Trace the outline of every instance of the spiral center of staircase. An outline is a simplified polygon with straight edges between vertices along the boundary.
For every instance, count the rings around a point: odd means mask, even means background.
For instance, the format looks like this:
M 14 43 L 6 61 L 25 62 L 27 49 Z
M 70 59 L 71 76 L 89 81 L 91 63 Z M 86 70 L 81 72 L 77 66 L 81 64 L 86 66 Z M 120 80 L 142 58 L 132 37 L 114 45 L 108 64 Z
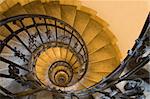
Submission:
M 11 77 L 23 85 L 28 84 L 33 88 L 45 88 L 49 91 L 53 91 L 54 88 L 54 93 L 59 93 L 63 92 L 72 93 L 79 93 L 83 91 L 91 88 L 97 84 L 117 67 L 120 62 L 120 53 L 116 44 L 116 39 L 107 27 L 107 23 L 95 15 L 95 12 L 83 6 L 79 7 L 68 4 L 62 4 L 62 2 L 50 0 L 47 2 L 36 0 L 26 4 L 17 4 L 3 14 L 9 18 L 5 19 L 0 22 L 0 59 L 1 65 L 7 68 L 10 73 L 7 77 Z M 24 0 L 14 0 L 20 3 Z M 11 18 L 9 14 L 15 14 Z M 36 85 L 34 87 L 32 85 Z
M 0 82 L 0 98 L 3 93 L 13 99 L 20 98 L 28 98 L 47 99 L 51 98 L 66 99 L 86 99 L 101 98 L 101 94 L 105 94 L 107 97 L 102 98 L 114 98 L 117 96 L 116 98 L 139 98 L 143 97 L 143 89 L 139 90 L 125 90 L 123 91 L 118 88 L 118 82 L 130 79 L 133 77 L 129 75 L 135 74 L 138 70 L 143 69 L 143 67 L 149 60 L 149 53 L 146 57 L 145 53 L 149 47 L 149 17 L 148 17 L 143 29 L 133 48 L 129 52 L 126 58 L 120 64 L 121 54 L 119 50 L 116 42 L 117 40 L 110 30 L 109 31 L 108 25 L 104 20 L 98 17 L 95 11 L 89 8 L 82 5 L 76 0 L 1 0 L 0 7 L 0 70 L 1 68 L 0 76 L 2 80 Z M 133 67 L 128 72 L 128 67 Z M 140 84 L 137 85 L 138 89 L 142 87 L 138 87 Z M 130 94 L 134 93 L 134 97 Z M 17 84 L 19 86 L 13 86 Z M 5 80 L 2 78 L 6 78 Z M 41 97 L 38 96 L 45 96 Z
M 74 74 L 73 75 L 73 70 L 69 63 L 68 63 L 64 61 L 58 61 L 54 62 L 50 67 L 49 70 L 48 74 L 49 72 L 48 76 L 49 74 L 49 78 L 52 83 L 61 87 L 65 87 L 70 83 L 72 79 Z
M 38 35 L 38 33 L 33 34 L 28 36 L 34 37 L 31 40 L 32 45 L 30 46 L 32 51 L 33 51 L 31 59 L 29 62 L 29 65 L 32 69 L 36 75 L 37 78 L 43 85 L 48 86 L 51 88 L 56 87 L 60 88 L 63 87 L 69 87 L 75 84 L 81 80 L 85 74 L 87 70 L 88 66 L 88 53 L 86 45 L 83 39 L 79 33 L 72 27 L 66 23 L 58 19 L 49 17 L 45 18 L 37 16 L 33 20 L 37 21 L 38 20 L 45 20 L 45 22 L 44 26 L 47 25 L 47 29 L 45 32 L 47 37 L 47 41 L 45 43 L 42 39 L 43 35 Z M 47 21 L 50 22 L 54 21 L 55 26 L 51 23 L 47 23 Z M 40 39 L 36 39 L 37 37 L 38 36 L 42 37 Z M 38 28 L 43 29 L 43 26 Z M 30 35 L 33 32 L 31 31 Z M 38 43 L 42 42 L 42 44 Z M 25 20 L 26 18 L 22 19 Z

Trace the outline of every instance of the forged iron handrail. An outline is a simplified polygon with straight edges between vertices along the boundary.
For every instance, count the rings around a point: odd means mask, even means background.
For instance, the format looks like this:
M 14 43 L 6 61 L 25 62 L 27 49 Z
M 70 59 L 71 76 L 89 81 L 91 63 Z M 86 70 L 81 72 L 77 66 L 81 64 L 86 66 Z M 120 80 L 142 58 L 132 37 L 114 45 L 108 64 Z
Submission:
M 89 87 L 90 88 L 84 89 L 80 91 L 75 94 L 77 96 L 90 94 L 94 94 L 96 92 L 101 92 L 106 89 L 109 88 L 114 85 L 126 79 L 131 76 L 138 71 L 150 61 L 150 52 L 147 56 L 143 57 L 142 56 L 141 51 L 142 53 L 144 49 L 145 51 L 146 46 L 150 46 L 150 45 L 147 45 L 146 42 L 148 43 L 149 42 L 150 44 L 150 14 L 149 14 L 144 25 L 139 37 L 137 38 L 138 42 L 135 43 L 133 47 L 128 53 L 128 54 L 125 58 L 116 69 L 105 78 L 101 81 L 94 85 Z M 126 66 L 127 68 L 129 64 L 132 60 L 130 60 L 134 58 L 138 59 L 139 57 L 144 61 L 135 61 L 134 68 L 132 70 L 128 70 L 128 72 L 124 74 L 124 75 L 120 77 L 121 73 L 125 70 Z M 147 39 L 148 37 L 148 41 Z
M 32 18 L 32 19 L 36 17 L 41 18 L 45 18 L 43 19 L 47 18 L 48 19 L 49 18 L 56 21 L 63 23 L 64 25 L 69 27 L 70 28 L 75 32 L 73 33 L 76 33 L 77 37 L 78 35 L 80 39 L 82 37 L 78 34 L 80 33 L 77 33 L 78 32 L 74 29 L 72 27 L 61 20 L 57 19 L 53 17 L 42 15 L 36 15 L 30 14 L 32 15 L 28 14 L 24 14 L 26 15 L 21 15 L 13 17 L 8 18 L 0 21 L 0 26 L 1 26 L 7 23 L 18 20 L 26 18 Z M 23 30 L 20 29 L 16 31 L 16 32 L 11 30 L 10 27 L 7 26 L 9 25 L 4 25 L 8 28 L 10 28 L 8 29 L 12 32 L 14 32 L 13 35 L 10 35 L 7 40 L 6 38 L 4 41 L 5 42 L 2 42 L 2 46 L 1 49 L 2 51 L 2 49 L 5 44 L 3 44 L 4 43 L 8 44 L 7 43 L 13 36 L 14 34 L 14 36 L 15 36 Z M 47 24 L 41 23 L 42 24 L 36 23 L 36 26 L 48 25 L 46 26 L 50 25 L 51 26 L 55 26 L 56 25 L 51 24 Z M 27 26 L 26 25 L 26 29 L 28 29 L 35 26 L 34 23 L 33 25 Z M 79 42 L 81 45 L 85 45 L 84 41 L 81 39 L 84 44 L 81 44 L 79 40 Z M 62 27 L 56 26 L 58 28 L 63 29 Z M 78 40 L 78 39 L 75 35 L 74 37 Z M 86 51 L 84 50 L 86 47 L 83 48 L 84 52 Z M 68 31 L 66 32 L 71 33 L 67 30 L 64 31 Z M 86 55 L 86 56 L 88 60 L 88 55 Z M 29 52 L 31 52 L 30 50 Z M 71 35 L 72 37 L 72 34 Z M 87 52 L 87 49 L 86 50 Z
M 6 46 L 14 52 L 17 56 L 25 61 L 29 61 L 24 57 L 24 54 L 19 52 L 18 51 L 17 49 L 13 48 L 7 44 L 13 37 L 17 38 L 17 39 L 26 49 L 29 53 L 33 53 L 29 47 L 28 49 L 28 47 L 21 39 L 18 35 L 20 32 L 25 31 L 28 35 L 30 39 L 31 37 L 31 36 L 27 29 L 29 29 L 33 27 L 36 27 L 36 29 L 40 38 L 40 39 L 43 45 L 43 43 L 44 43 L 42 38 L 39 32 L 37 27 L 40 26 L 46 26 L 46 30 L 48 31 L 48 26 L 52 26 L 56 28 L 56 29 L 58 28 L 63 30 L 70 34 L 71 38 L 68 40 L 70 40 L 69 43 L 70 44 L 73 37 L 76 39 L 76 43 L 78 43 L 82 46 L 81 47 L 77 53 L 78 54 L 80 54 L 80 51 L 83 50 L 84 56 L 81 55 L 84 60 L 84 64 L 88 65 L 88 51 L 86 47 L 86 45 L 79 33 L 73 28 L 69 25 L 61 20 L 55 18 L 50 16 L 41 15 L 29 14 L 24 14 L 26 15 L 21 15 L 8 18 L 4 19 L 0 21 L 0 27 L 3 26 L 10 32 L 10 36 L 9 34 L 3 41 L 0 41 L 1 46 L 0 47 L 0 52 L 2 52 L 3 48 Z M 0 56 L 0 60 L 7 63 L 7 64 L 11 64 L 16 67 L 27 71 L 32 73 L 32 71 L 27 69 L 24 67 L 12 62 L 13 61 L 10 61 Z M 13 26 L 14 25 L 18 22 L 20 22 L 22 26 L 18 29 L 15 31 L 6 23 L 11 23 L 9 22 L 13 22 Z M 25 26 L 22 21 L 22 20 L 26 18 L 31 18 L 33 22 L 34 23 L 26 26 Z M 36 23 L 35 19 L 34 18 L 44 19 L 45 23 Z M 55 23 L 56 24 L 46 23 L 46 19 L 50 19 L 55 21 Z M 57 25 L 56 25 L 57 23 L 56 22 L 58 22 L 64 25 L 64 28 Z M 57 30 L 55 31 L 56 33 L 56 41 L 57 39 Z M 71 33 L 69 30 L 66 29 L 68 28 L 71 29 Z M 5 77 L 8 75 L 2 75 L 1 76 Z M 77 61 L 77 60 L 72 64 L 74 65 Z M 86 65 L 85 71 L 87 70 L 87 66 Z M 80 79 L 84 76 L 85 72 L 84 73 Z M 72 46 L 74 47 L 77 45 Z M 71 61 L 72 58 L 69 60 Z M 65 28 L 66 26 L 67 28 Z M 70 56 L 72 57 L 74 56 Z M 37 78 L 36 80 L 38 80 Z M 68 46 L 69 48 L 69 45 Z M 68 52 L 68 49 L 67 50 Z
M 144 26 L 142 31 L 137 41 L 132 49 L 133 50 L 130 50 L 127 56 L 115 70 L 109 75 L 104 79 L 96 84 L 90 87 L 79 91 L 71 92 L 66 93 L 62 91 L 63 92 L 59 92 L 59 93 L 63 94 L 68 95 L 68 94 L 72 96 L 79 97 L 83 95 L 92 94 L 96 92 L 102 92 L 103 90 L 108 88 L 116 84 L 132 75 L 132 74 L 136 72 L 141 68 L 148 62 L 150 61 L 150 55 L 148 55 L 145 57 L 140 58 L 145 60 L 136 62 L 135 63 L 134 65 L 137 66 L 137 67 L 130 70 L 124 75 L 120 77 L 121 74 L 124 70 L 129 64 L 132 60 L 130 59 L 135 58 L 139 58 L 141 56 L 140 51 L 142 51 L 145 49 L 140 49 L 141 47 L 146 46 L 145 43 L 146 42 L 148 42 L 144 40 L 148 37 L 149 39 L 150 33 L 147 28 L 149 28 L 150 22 L 150 16 L 148 16 L 146 23 Z M 36 17 L 44 18 L 44 20 L 49 18 L 57 21 L 62 23 L 66 26 L 67 26 L 74 30 L 73 31 L 77 32 L 76 30 L 71 27 L 71 26 L 60 20 L 50 16 L 40 15 L 33 15 L 28 14 L 30 15 L 21 15 L 13 17 L 8 18 L 0 21 L 0 26 L 1 26 L 7 23 L 18 20 L 26 18 L 30 18 L 29 17 L 34 19 Z M 11 35 L 6 39 L 4 40 L 3 45 L 5 45 L 6 42 L 6 45 L 8 41 L 16 34 L 17 34 L 23 30 L 18 30 L 15 34 Z M 36 26 L 44 25 L 48 26 L 48 24 L 44 24 L 44 23 L 42 24 L 36 24 Z M 35 24 L 34 24 L 30 26 L 25 27 L 28 28 L 35 27 Z M 0 53 L 1 52 L 4 46 L 2 46 L 0 49 Z M 2 58 L 4 57 L 0 57 L 0 60 L 6 60 Z M 15 64 L 13 64 L 19 67 L 19 69 L 21 67 Z M 59 27 L 60 28 L 64 29 L 65 28 Z M 48 89 L 51 91 L 52 91 L 52 89 Z M 86 43 L 83 40 L 84 44 Z M 82 38 L 80 35 L 78 36 Z M 88 58 L 88 54 L 86 57 Z M 1 76 L 5 76 L 7 75 L 3 75 Z M 22 68 L 21 66 L 22 69 L 26 69 L 24 68 Z M 2 87 L 1 90 L 3 89 L 4 90 Z M 55 91 L 57 92 L 59 91 Z M 140 55 L 137 55 L 138 54 Z

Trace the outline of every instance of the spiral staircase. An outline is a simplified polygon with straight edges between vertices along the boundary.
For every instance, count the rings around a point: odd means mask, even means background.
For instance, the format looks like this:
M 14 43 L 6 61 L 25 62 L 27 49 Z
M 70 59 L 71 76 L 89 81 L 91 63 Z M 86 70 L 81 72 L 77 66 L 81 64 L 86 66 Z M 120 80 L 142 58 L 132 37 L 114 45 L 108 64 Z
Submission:
M 4 0 L 0 5 L 0 70 L 0 76 L 4 77 L 0 83 L 0 88 L 3 92 L 2 93 L 12 98 L 16 99 L 20 98 L 27 99 L 57 99 L 68 98 L 66 99 L 83 98 L 88 99 L 94 98 L 94 95 L 91 95 L 92 91 L 87 94 L 83 94 L 84 92 L 93 87 L 101 82 L 105 82 L 105 78 L 110 77 L 115 71 L 119 69 L 121 56 L 120 52 L 116 44 L 116 38 L 108 28 L 108 24 L 103 20 L 97 16 L 95 11 L 91 9 L 81 5 L 79 1 L 73 0 L 8 0 Z M 118 73 L 118 75 L 122 73 Z

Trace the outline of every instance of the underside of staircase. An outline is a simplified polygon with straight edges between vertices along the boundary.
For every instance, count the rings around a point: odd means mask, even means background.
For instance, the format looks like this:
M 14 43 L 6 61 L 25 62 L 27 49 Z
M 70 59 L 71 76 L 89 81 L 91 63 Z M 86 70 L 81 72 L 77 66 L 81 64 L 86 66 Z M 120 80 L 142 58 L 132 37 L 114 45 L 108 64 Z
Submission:
M 146 22 L 147 22 L 138 40 L 132 50 L 130 50 L 127 57 L 121 63 L 121 54 L 117 45 L 117 40 L 113 34 L 108 28 L 108 24 L 102 19 L 97 16 L 95 11 L 87 7 L 81 5 L 79 1 L 75 0 L 4 0 L 0 5 L 0 75 L 0 89 L 2 94 L 3 99 L 7 98 L 18 99 L 83 99 L 92 99 L 103 96 L 102 93 L 107 97 L 108 91 L 112 90 L 112 88 L 119 90 L 116 86 L 116 84 L 122 81 L 135 72 L 144 66 L 149 60 L 149 51 L 146 56 L 142 56 L 146 51 L 149 47 L 149 39 L 150 33 L 147 28 L 149 28 L 149 16 Z M 132 64 L 131 70 L 127 70 L 126 67 L 128 67 Z M 120 98 L 111 98 L 114 99 L 122 99 Z M 137 82 L 140 80 L 135 80 L 133 81 Z M 113 97 L 115 96 L 108 95 L 108 96 Z M 144 49 L 145 52 L 141 53 Z M 107 99 L 106 97 L 101 99 Z M 106 90 L 106 92 L 102 91 Z

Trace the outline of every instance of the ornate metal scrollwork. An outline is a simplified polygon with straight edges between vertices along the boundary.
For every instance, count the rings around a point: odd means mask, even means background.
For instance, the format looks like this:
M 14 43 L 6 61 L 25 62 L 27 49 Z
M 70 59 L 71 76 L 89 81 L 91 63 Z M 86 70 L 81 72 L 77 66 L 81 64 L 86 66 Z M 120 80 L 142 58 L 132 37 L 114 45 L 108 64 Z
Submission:
M 128 82 L 127 83 L 124 88 L 125 91 L 123 92 L 115 85 L 127 79 L 133 74 L 135 73 L 147 63 L 150 59 L 150 52 L 146 53 L 149 48 L 150 44 L 150 28 L 147 24 L 145 31 L 143 31 L 138 39 L 137 39 L 135 44 L 133 48 L 129 51 L 127 56 L 119 66 L 116 70 L 109 75 L 100 82 L 99 82 L 95 85 L 90 87 L 83 90 L 72 92 L 64 91 L 57 89 L 48 87 L 50 86 L 44 86 L 35 75 L 32 74 L 31 79 L 29 79 L 28 74 L 32 73 L 34 69 L 36 64 L 35 62 L 40 55 L 41 53 L 46 51 L 46 49 L 57 47 L 63 48 L 73 53 L 73 55 L 76 55 L 77 57 L 76 61 L 71 65 L 73 65 L 77 62 L 81 63 L 81 69 L 78 73 L 79 79 L 83 77 L 80 75 L 84 75 L 87 69 L 88 61 L 88 52 L 85 43 L 79 33 L 64 22 L 58 19 L 42 15 L 19 15 L 21 16 L 12 17 L 8 20 L 3 20 L 0 25 L 1 26 L 5 25 L 12 33 L 2 41 L 0 41 L 0 45 L 2 45 L 3 47 L 1 47 L 0 51 L 2 52 L 3 48 L 5 46 L 9 47 L 14 53 L 14 57 L 15 56 L 21 59 L 25 62 L 28 61 L 25 55 L 18 50 L 17 47 L 13 48 L 6 44 L 15 36 L 27 50 L 31 53 L 32 57 L 31 56 L 27 68 L 24 67 L 0 56 L 0 61 L 2 61 L 8 64 L 9 72 L 10 76 L 19 83 L 20 83 L 24 86 L 28 86 L 32 89 L 45 88 L 49 90 L 51 92 L 55 94 L 59 93 L 62 97 L 67 97 L 72 98 L 74 97 L 79 98 L 85 96 L 91 96 L 95 93 L 97 92 L 103 94 L 104 94 L 104 99 L 108 98 L 115 99 L 130 99 L 135 98 L 140 99 L 144 98 L 144 92 L 143 94 L 144 89 L 142 85 L 141 84 L 140 80 L 132 80 Z M 46 26 L 47 32 L 45 32 L 46 38 L 43 39 L 48 39 L 48 41 L 44 43 L 42 38 L 38 30 L 37 26 Z M 21 39 L 18 34 L 23 31 L 28 34 L 28 45 L 25 44 Z M 10 22 L 14 22 L 15 24 L 14 25 L 20 26 L 20 29 L 16 31 L 12 31 L 6 24 Z M 22 21 L 26 19 L 27 18 L 33 20 L 33 24 L 26 26 Z M 33 27 L 36 27 L 37 33 L 33 34 L 27 30 Z M 35 18 L 44 19 L 44 23 L 36 23 L 36 22 Z M 27 71 L 28 71 L 28 73 L 24 75 L 20 75 L 20 69 Z M 42 45 L 37 46 L 37 45 L 39 38 L 41 39 Z M 55 21 L 55 24 L 51 23 L 47 23 L 46 20 L 50 20 Z M 60 34 L 57 30 L 59 29 L 58 28 L 64 31 L 66 32 Z M 57 22 L 65 26 L 62 28 L 61 26 L 57 26 Z M 53 27 L 56 29 L 52 30 L 48 30 L 49 27 Z M 66 64 L 59 63 L 57 66 L 60 65 L 66 66 Z M 125 71 L 124 71 L 128 66 L 129 67 L 133 67 Z M 106 89 L 110 89 L 110 92 L 105 92 Z M 20 24 L 16 23 L 16 20 L 19 20 Z M 123 71 L 125 75 L 120 75 Z M 33 58 L 34 62 L 31 62 L 32 58 Z M 1 75 L 2 77 L 7 76 L 5 75 Z M 71 31 L 67 30 L 68 27 Z M 150 22 L 148 19 L 148 25 Z M 34 93 L 36 91 L 34 91 L 30 93 Z M 71 72 L 70 68 L 66 68 L 69 69 Z
M 51 30 L 47 30 L 46 33 L 47 38 L 50 40 L 54 38 L 55 37 L 51 34 L 53 34 Z
M 17 47 L 14 47 L 14 48 L 15 51 L 14 56 L 16 56 L 23 60 L 24 62 L 28 61 L 25 57 L 25 55 L 18 50 L 17 51 Z
M 76 93 L 76 95 L 80 97 L 80 96 L 90 94 L 88 93 L 94 94 L 95 92 L 99 92 L 105 94 L 104 97 L 104 99 L 109 99 L 111 95 L 111 99 L 112 99 L 112 95 L 109 94 L 111 93 L 104 92 L 102 91 L 108 89 L 117 84 L 125 80 L 125 79 L 129 79 L 132 75 L 136 73 L 146 64 L 150 61 L 150 52 L 146 50 L 149 50 L 150 32 L 149 30 L 150 26 L 150 16 L 148 16 L 147 20 L 141 33 L 138 39 L 133 47 L 128 53 L 127 57 L 123 60 L 117 69 L 105 78 L 100 82 L 98 83 L 94 86 Z M 136 93 L 140 95 L 134 96 L 134 97 L 138 98 L 136 99 L 144 97 L 143 94 L 143 87 L 136 87 L 138 88 L 134 88 L 131 93 L 138 92 Z M 131 97 L 129 97 L 124 93 L 120 93 L 115 96 L 120 97 L 125 97 L 123 98 L 128 99 Z M 120 99 L 118 98 L 113 98 L 116 99 Z M 117 90 L 116 92 L 118 93 Z M 122 73 L 123 71 L 123 75 Z M 138 93 L 139 92 L 141 93 Z
M 38 46 L 36 45 L 37 39 L 36 41 L 37 36 L 36 35 L 38 34 L 34 33 L 36 34 L 30 36 L 29 41 L 29 47 L 30 49 L 34 49 Z
M 12 65 L 10 65 L 8 66 L 9 70 L 9 74 L 11 77 L 15 77 L 18 76 L 19 73 L 19 69 Z
M 137 79 L 133 80 L 128 80 L 124 86 L 124 90 L 122 89 L 121 91 L 118 87 L 114 86 L 111 87 L 109 92 L 100 92 L 104 95 L 100 97 L 103 99 L 145 99 L 144 91 L 144 87 L 142 83 L 143 81 L 140 79 Z

